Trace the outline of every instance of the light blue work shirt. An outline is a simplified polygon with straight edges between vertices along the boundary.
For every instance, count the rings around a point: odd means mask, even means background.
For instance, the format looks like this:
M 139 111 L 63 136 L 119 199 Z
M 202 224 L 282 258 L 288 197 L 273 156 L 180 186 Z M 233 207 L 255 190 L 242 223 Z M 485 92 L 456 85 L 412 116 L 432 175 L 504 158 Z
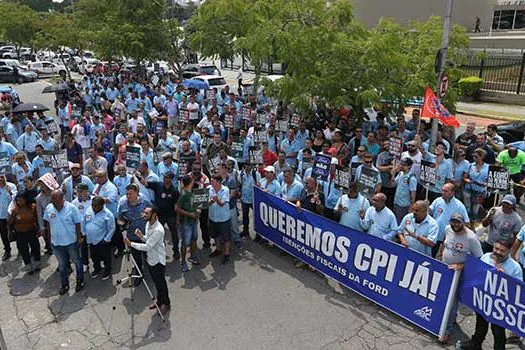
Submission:
M 261 189 L 265 189 L 267 193 L 273 194 L 277 196 L 281 196 L 281 187 L 278 181 L 275 179 L 268 183 L 268 179 L 264 178 L 261 181 Z
M 363 196 L 359 194 L 354 198 L 350 198 L 346 193 L 340 197 L 335 207 L 337 209 L 341 205 L 343 208 L 340 215 L 339 223 L 342 225 L 358 231 L 365 231 L 361 225 L 361 220 L 359 214 L 360 210 L 364 210 L 366 212 L 370 205 L 368 200 Z
M 509 256 L 508 259 L 501 263 L 501 268 L 503 269 L 504 273 L 517 279 L 520 281 L 523 281 L 523 271 L 520 265 L 513 258 Z M 494 267 L 495 265 L 494 261 L 492 257 L 493 253 L 489 252 L 484 254 L 480 259 L 480 260 L 489 265 Z
M 17 151 L 17 149 L 10 143 L 4 141 L 0 141 L 0 153 L 7 153 L 7 155 L 11 158 Z
M 402 233 L 409 244 L 409 247 L 414 250 L 428 256 L 432 256 L 432 247 L 425 245 L 413 237 L 409 236 L 405 229 L 407 229 L 415 234 L 426 238 L 435 243 L 438 241 L 439 231 L 438 223 L 428 214 L 423 221 L 417 224 L 413 213 L 408 213 L 401 221 L 399 227 L 398 232 Z
M 525 266 L 525 244 L 522 244 L 520 248 L 519 258 L 519 262 L 520 262 L 522 266 Z M 525 242 L 525 225 L 523 225 L 517 235 L 516 239 L 522 242 Z
M 479 185 L 487 183 L 488 177 L 489 166 L 487 163 L 483 163 L 479 172 L 477 169 L 476 164 L 474 161 L 469 167 L 467 171 L 468 177 L 472 182 L 465 185 L 465 189 L 477 192 L 485 192 L 486 188 L 485 185 Z
M 257 183 L 261 183 L 261 176 L 259 172 L 255 170 L 250 171 L 252 172 L 247 173 L 243 169 L 240 174 L 241 182 L 241 202 L 247 204 L 253 204 L 253 188 Z M 255 175 L 255 180 L 254 178 Z
M 447 181 L 453 179 L 453 167 L 451 159 L 443 159 L 443 160 L 436 169 L 436 181 L 435 185 L 429 188 L 429 191 L 436 193 L 440 193 L 443 186 Z
M 304 188 L 303 184 L 299 181 L 296 179 L 294 179 L 291 185 L 284 182 L 283 183 L 281 187 L 281 196 L 285 201 L 292 200 L 299 200 L 301 199 L 301 195 Z
M 400 207 L 409 207 L 412 203 L 411 192 L 417 192 L 417 180 L 415 176 L 410 171 L 407 175 L 401 172 L 396 176 L 396 189 L 394 199 L 394 204 Z
M 41 147 L 43 147 L 45 151 L 53 151 L 55 150 L 57 146 L 57 142 L 53 139 L 48 137 L 47 139 L 39 139 L 38 144 L 43 146 Z
M 398 226 L 396 218 L 393 212 L 389 208 L 385 207 L 380 211 L 378 212 L 375 207 L 369 207 L 366 211 L 364 219 L 360 219 L 362 228 L 369 234 L 374 236 L 380 238 L 390 241 L 397 235 L 397 230 Z
M 442 197 L 437 197 L 431 204 L 429 208 L 432 216 L 437 222 L 439 227 L 439 232 L 438 241 L 443 241 L 445 236 L 445 228 L 449 223 L 450 219 L 453 214 L 458 213 L 462 215 L 464 219 L 465 223 L 470 222 L 468 214 L 466 209 L 464 205 L 461 201 L 454 197 L 447 203 Z
M 65 200 L 63 208 L 59 211 L 56 209 L 52 203 L 48 204 L 44 213 L 44 220 L 48 222 L 51 238 L 51 244 L 54 246 L 67 246 L 77 242 L 76 228 L 76 224 L 80 224 L 82 219 L 76 207 L 72 204 L 66 201 Z
M 101 211 L 95 214 L 91 205 L 86 211 L 81 226 L 82 232 L 86 237 L 87 243 L 95 245 L 99 243 L 103 240 L 107 243 L 110 242 L 116 228 L 115 217 L 109 209 L 104 207 Z
M 38 135 L 34 132 L 30 132 L 29 134 L 25 132 L 23 134 L 18 137 L 16 144 L 18 150 L 26 152 L 35 152 L 35 147 L 37 144 L 39 139 Z
M 25 184 L 24 180 L 27 176 L 31 176 L 33 172 L 33 168 L 30 162 L 26 160 L 25 164 L 27 167 L 27 171 L 21 166 L 17 163 L 12 164 L 12 174 L 16 177 L 18 188 L 21 190 L 25 189 Z
M 52 168 L 46 167 L 44 166 L 44 162 L 42 158 L 40 156 L 36 156 L 31 163 L 33 170 L 37 170 L 38 173 L 37 176 L 39 178 L 45 174 L 54 172 Z
M 325 197 L 325 207 L 329 209 L 334 209 L 339 199 L 342 195 L 342 190 L 337 188 L 332 180 L 331 180 L 327 182 L 325 181 L 320 181 L 320 183 L 323 187 L 323 193 Z
M 174 186 L 178 188 L 178 174 L 179 168 L 178 164 L 172 161 L 170 165 L 166 165 L 164 161 L 161 161 L 157 166 L 157 173 L 159 178 L 161 178 L 166 174 L 171 172 L 174 176 L 172 180 L 173 186 Z
M 300 149 L 303 149 L 305 146 L 306 141 L 309 137 L 310 134 L 308 129 L 303 132 L 299 130 L 297 130 L 295 134 L 295 139 L 298 143 Z
M 8 215 L 8 209 L 11 202 L 13 201 L 17 194 L 17 188 L 15 184 L 8 182 L 6 182 L 6 186 L 0 188 L 0 219 L 7 219 Z M 11 193 L 8 192 L 6 187 L 9 187 Z
M 157 171 L 157 167 L 154 160 L 154 152 L 150 147 L 147 153 L 142 152 L 144 151 L 142 150 L 141 149 L 140 155 L 140 159 L 141 161 L 145 160 L 148 165 L 149 170 L 150 170 L 156 173 Z
M 151 202 L 154 202 L 155 198 L 155 193 L 153 189 L 148 189 L 146 186 L 141 183 L 139 183 L 139 192 L 141 196 Z M 158 176 L 150 170 L 146 179 L 147 182 L 160 182 L 160 180 Z
M 113 88 L 113 89 L 108 88 L 106 91 L 106 95 L 108 99 L 110 102 L 114 102 L 115 100 L 120 94 L 119 90 L 117 88 Z
M 116 187 L 118 191 L 119 197 L 124 196 L 126 192 L 126 187 L 130 184 L 132 183 L 132 179 L 133 179 L 132 175 L 126 173 L 124 177 L 119 175 L 114 177 L 113 182 Z
M 74 196 L 76 197 L 73 186 L 73 181 L 72 176 L 68 176 L 64 181 L 62 185 L 62 188 L 66 201 L 70 201 L 69 202 L 73 200 Z M 94 185 L 92 181 L 87 176 L 81 175 L 81 179 L 80 183 L 86 184 L 88 187 L 88 191 L 93 194 L 94 186 Z
M 213 186 L 209 186 L 209 195 L 210 199 L 216 195 L 219 200 L 225 203 L 221 206 L 220 206 L 215 202 L 209 206 L 209 220 L 212 222 L 219 223 L 228 221 L 231 217 L 231 214 L 229 206 L 230 195 L 228 187 L 222 185 L 219 191 L 214 190 Z
M 454 161 L 452 165 L 453 167 L 453 179 L 458 182 L 462 181 L 464 173 L 468 172 L 468 167 L 469 169 L 470 164 L 467 160 L 463 159 L 457 165 Z
M 125 102 L 125 104 L 127 108 L 128 113 L 138 110 L 139 105 L 140 103 L 140 99 L 136 98 L 132 99 L 134 98 L 129 97 Z
M 280 150 L 285 153 L 286 161 L 290 166 L 297 166 L 297 155 L 301 148 L 297 140 L 295 139 L 294 138 L 291 142 L 288 138 L 286 138 L 281 142 L 280 146 L 281 148 Z M 294 157 L 287 155 L 290 153 L 295 153 Z
M 108 200 L 105 204 L 106 208 L 109 209 L 112 214 L 115 215 L 117 214 L 117 209 L 118 201 L 120 197 L 117 188 L 111 181 L 107 180 L 103 185 L 97 184 L 95 185 L 94 194 L 99 196 Z

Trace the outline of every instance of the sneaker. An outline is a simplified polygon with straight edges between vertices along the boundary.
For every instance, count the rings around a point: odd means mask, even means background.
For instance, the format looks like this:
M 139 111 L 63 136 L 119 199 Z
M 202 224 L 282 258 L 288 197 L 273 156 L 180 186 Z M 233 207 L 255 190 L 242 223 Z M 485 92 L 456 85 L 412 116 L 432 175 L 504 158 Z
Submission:
M 11 258 L 11 253 L 6 251 L 6 253 L 5 251 L 2 257 L 2 261 L 3 261 L 7 260 Z
M 69 285 L 65 285 L 61 287 L 59 291 L 59 295 L 63 295 L 67 293 L 68 293 L 69 289 Z
M 186 262 L 181 262 L 181 268 L 182 272 L 188 272 L 189 270 L 189 268 Z
M 83 281 L 77 281 L 75 288 L 75 292 L 79 292 L 83 289 L 85 285 Z
M 173 260 L 176 261 L 180 260 L 180 252 L 177 250 L 172 251 L 174 252 L 173 256 Z
M 242 243 L 239 241 L 235 241 L 235 245 L 236 249 L 241 249 L 242 247 Z
M 229 255 L 224 255 L 221 262 L 223 265 L 227 264 L 231 260 Z
M 222 254 L 220 250 L 216 249 L 211 253 L 210 252 L 209 257 L 212 258 L 219 256 Z
M 110 278 L 111 276 L 111 275 L 110 271 L 105 271 L 102 275 L 102 280 L 106 280 Z
M 461 349 L 466 350 L 482 350 L 482 349 L 481 345 L 475 344 L 471 339 L 467 341 L 466 342 L 461 344 Z
M 192 256 L 188 258 L 188 261 L 194 265 L 200 265 L 200 262 L 197 257 Z
M 209 249 L 211 246 L 212 245 L 208 242 L 205 242 L 203 245 L 203 249 Z
M 95 270 L 91 272 L 91 278 L 97 278 L 101 273 L 101 269 L 95 269 Z

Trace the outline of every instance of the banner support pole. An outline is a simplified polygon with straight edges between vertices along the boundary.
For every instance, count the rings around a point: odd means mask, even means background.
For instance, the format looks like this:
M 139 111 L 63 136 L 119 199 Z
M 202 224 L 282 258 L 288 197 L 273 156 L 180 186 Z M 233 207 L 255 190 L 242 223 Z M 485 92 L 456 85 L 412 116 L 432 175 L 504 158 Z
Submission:
M 460 272 L 456 270 L 454 273 L 447 300 L 442 321 L 439 332 L 439 339 L 445 334 L 448 322 L 451 312 L 453 304 L 456 298 L 460 298 L 457 294 L 457 290 L 459 282 Z

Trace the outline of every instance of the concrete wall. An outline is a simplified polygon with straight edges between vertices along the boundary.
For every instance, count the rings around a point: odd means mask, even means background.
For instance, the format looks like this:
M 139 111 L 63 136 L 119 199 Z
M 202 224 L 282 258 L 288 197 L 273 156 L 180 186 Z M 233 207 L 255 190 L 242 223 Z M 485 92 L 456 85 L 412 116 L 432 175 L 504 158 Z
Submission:
M 425 21 L 431 15 L 444 16 L 446 5 L 446 0 L 350 0 L 354 7 L 354 12 L 357 19 L 368 26 L 375 26 L 381 17 L 394 17 L 399 23 L 404 23 L 412 19 Z M 481 26 L 483 30 L 488 32 L 492 23 L 493 10 L 497 0 L 455 0 L 453 8 L 452 21 L 466 27 L 468 31 L 474 31 L 476 15 L 481 19 Z

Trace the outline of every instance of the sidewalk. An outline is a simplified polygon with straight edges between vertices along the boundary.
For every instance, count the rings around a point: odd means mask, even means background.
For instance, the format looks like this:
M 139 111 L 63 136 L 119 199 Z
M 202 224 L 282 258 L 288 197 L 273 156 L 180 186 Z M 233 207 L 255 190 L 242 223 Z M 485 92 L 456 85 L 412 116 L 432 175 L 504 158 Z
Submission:
M 501 104 L 485 102 L 457 102 L 457 112 L 462 114 L 501 120 L 508 121 L 518 121 L 525 120 L 525 106 Z

